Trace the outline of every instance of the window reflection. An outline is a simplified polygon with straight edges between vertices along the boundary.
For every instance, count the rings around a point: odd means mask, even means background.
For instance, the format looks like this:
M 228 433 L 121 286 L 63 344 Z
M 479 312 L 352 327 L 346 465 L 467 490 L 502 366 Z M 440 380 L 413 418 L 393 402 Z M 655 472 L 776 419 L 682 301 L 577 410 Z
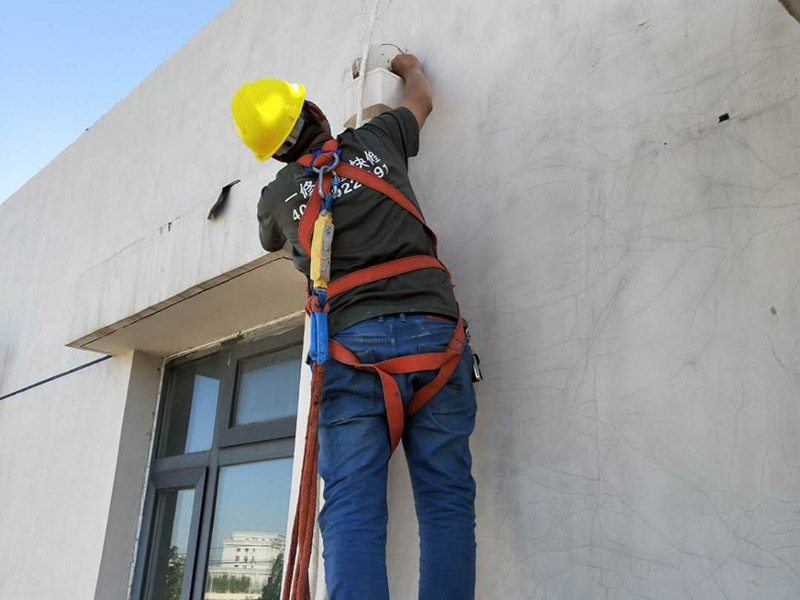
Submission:
M 302 346 L 295 346 L 278 352 L 274 352 L 244 361 L 239 366 L 234 417 L 234 425 L 240 425 L 295 415 L 297 411 L 298 394 L 301 368 Z
M 197 374 L 194 378 L 194 386 L 192 396 L 191 407 L 184 452 L 188 453 L 203 450 L 210 448 L 212 439 L 219 387 L 219 380 Z
M 165 429 L 165 438 L 162 455 L 173 455 L 208 450 L 212 442 L 220 383 L 213 360 L 202 360 L 176 368 L 174 372 L 167 407 Z
M 204 600 L 280 600 L 280 595 L 289 497 L 292 469 L 292 458 L 286 458 L 220 468 L 216 507 L 212 532 L 211 548 L 205 587 Z
M 149 600 L 180 600 L 186 564 L 186 559 L 194 496 L 194 489 L 175 490 L 158 494 L 151 550 L 150 578 L 145 596 Z

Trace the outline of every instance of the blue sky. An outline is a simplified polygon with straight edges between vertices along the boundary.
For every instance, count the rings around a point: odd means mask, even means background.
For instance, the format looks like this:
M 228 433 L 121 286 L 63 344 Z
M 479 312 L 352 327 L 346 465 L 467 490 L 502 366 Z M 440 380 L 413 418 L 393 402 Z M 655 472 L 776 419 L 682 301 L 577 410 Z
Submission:
M 27 0 L 23 2 L 3 0 L 0 22 L 0 184 L 0 204 L 50 161 L 229 4 L 233 0 L 140 0 L 136 2 L 117 0 Z

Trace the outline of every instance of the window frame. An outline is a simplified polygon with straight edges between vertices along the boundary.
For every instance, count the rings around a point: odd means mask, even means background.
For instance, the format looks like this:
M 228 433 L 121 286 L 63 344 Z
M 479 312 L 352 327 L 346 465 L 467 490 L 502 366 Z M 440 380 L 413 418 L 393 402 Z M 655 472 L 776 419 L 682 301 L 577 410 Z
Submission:
M 303 322 L 295 319 L 280 328 L 234 339 L 197 352 L 165 360 L 161 396 L 164 400 L 157 409 L 149 473 L 142 514 L 130 600 L 143 600 L 150 574 L 149 565 L 158 494 L 164 491 L 194 487 L 195 491 L 181 600 L 202 600 L 205 590 L 220 471 L 224 467 L 268 460 L 294 457 L 297 415 L 256 423 L 233 426 L 239 367 L 243 361 L 296 346 L 303 346 Z M 168 417 L 174 392 L 173 379 L 177 367 L 201 360 L 212 361 L 221 378 L 211 445 L 210 449 L 184 454 L 165 456 L 165 440 L 169 426 Z
M 234 369 L 225 370 L 220 386 L 220 402 L 218 402 L 218 418 L 219 432 L 215 431 L 215 436 L 219 433 L 219 446 L 226 447 L 250 443 L 258 440 L 283 438 L 295 435 L 297 415 L 272 420 L 233 426 L 236 395 L 238 391 L 239 369 L 241 362 L 252 359 L 265 354 L 276 353 L 288 348 L 302 344 L 303 331 L 294 329 L 271 337 L 267 347 L 254 352 L 250 344 L 240 344 L 229 349 L 228 357 L 235 365 Z M 219 419 L 221 413 L 223 421 Z
M 166 473 L 154 473 L 151 478 L 152 485 L 148 486 L 142 522 L 143 527 L 137 554 L 137 564 L 142 566 L 135 571 L 132 592 L 133 598 L 142 598 L 152 577 L 150 569 L 151 554 L 154 547 L 152 538 L 155 533 L 155 523 L 158 495 L 163 492 L 194 489 L 194 494 L 183 579 L 181 590 L 181 600 L 189 600 L 193 585 L 194 569 L 198 533 L 201 517 L 203 490 L 206 482 L 207 468 L 191 468 L 174 470 Z

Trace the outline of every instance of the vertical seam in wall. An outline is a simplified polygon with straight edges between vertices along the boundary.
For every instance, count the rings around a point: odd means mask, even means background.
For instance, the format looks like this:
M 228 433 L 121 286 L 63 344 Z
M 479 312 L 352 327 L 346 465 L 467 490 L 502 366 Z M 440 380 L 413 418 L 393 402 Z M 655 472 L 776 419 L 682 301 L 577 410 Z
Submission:
M 149 476 L 151 471 L 154 452 L 155 436 L 159 411 L 162 397 L 163 385 L 166 368 L 166 359 L 162 359 L 160 367 L 160 372 L 157 395 L 155 404 L 150 436 L 151 437 L 148 455 L 145 467 L 142 485 L 140 493 L 140 502 L 135 532 L 134 543 L 132 547 L 130 561 L 129 578 L 127 587 L 126 598 L 131 600 L 132 586 L 135 572 L 142 527 L 144 505 L 146 500 L 146 494 L 149 483 Z

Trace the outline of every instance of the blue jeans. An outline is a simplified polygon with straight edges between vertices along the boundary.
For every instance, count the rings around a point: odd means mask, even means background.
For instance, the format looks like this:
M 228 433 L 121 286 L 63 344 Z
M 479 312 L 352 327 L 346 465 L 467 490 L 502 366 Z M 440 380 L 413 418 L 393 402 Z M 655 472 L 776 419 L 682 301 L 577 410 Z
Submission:
M 387 482 L 390 443 L 382 390 L 377 375 L 328 360 L 319 421 L 319 471 L 325 483 L 324 506 L 318 518 L 323 538 L 326 579 L 330 600 L 388 600 L 389 594 L 386 568 Z M 468 346 L 451 378 L 438 394 L 406 421 L 402 440 L 412 483 L 420 534 L 420 600 L 473 600 L 475 580 L 475 483 L 471 474 L 470 435 L 474 428 L 476 401 L 472 383 L 472 354 Z M 424 315 L 398 315 L 366 320 L 341 331 L 333 338 L 356 353 L 361 362 L 376 362 L 401 355 L 443 351 L 454 331 L 454 323 L 428 320 Z M 434 370 L 396 376 L 404 402 L 435 376 Z

